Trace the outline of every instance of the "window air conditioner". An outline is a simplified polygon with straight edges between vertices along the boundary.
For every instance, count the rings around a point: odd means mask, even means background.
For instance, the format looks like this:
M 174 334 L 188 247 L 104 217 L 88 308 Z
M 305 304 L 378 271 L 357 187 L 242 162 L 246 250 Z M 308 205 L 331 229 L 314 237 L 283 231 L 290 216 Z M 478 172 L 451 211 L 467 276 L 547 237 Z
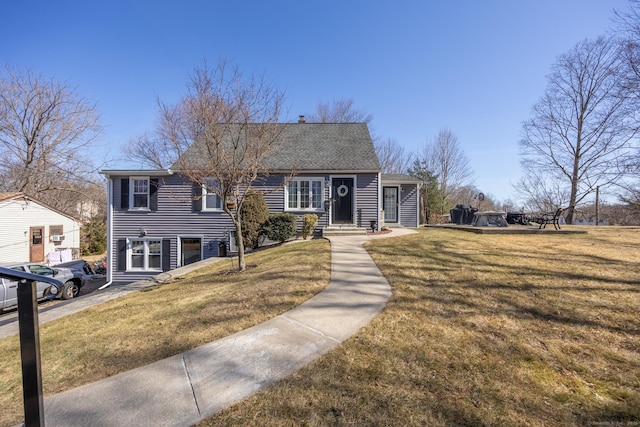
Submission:
M 54 242 L 60 242 L 64 240 L 65 238 L 65 236 L 63 235 L 52 235 L 51 237 L 50 235 L 50 240 Z

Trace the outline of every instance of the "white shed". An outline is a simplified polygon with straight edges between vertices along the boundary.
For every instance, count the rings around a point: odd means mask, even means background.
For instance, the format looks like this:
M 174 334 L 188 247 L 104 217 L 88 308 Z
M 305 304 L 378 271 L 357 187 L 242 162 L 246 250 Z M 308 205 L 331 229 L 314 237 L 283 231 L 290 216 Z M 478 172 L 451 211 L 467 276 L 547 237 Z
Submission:
M 45 262 L 53 264 L 68 260 L 79 256 L 81 223 L 77 220 L 46 205 L 22 193 L 0 193 L 0 263 L 25 262 Z

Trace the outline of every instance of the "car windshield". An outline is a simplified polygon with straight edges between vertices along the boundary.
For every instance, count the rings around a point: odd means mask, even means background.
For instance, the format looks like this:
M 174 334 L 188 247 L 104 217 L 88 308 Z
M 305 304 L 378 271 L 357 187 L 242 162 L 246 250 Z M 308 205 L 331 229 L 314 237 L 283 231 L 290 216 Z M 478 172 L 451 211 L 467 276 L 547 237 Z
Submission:
M 45 266 L 39 265 L 30 265 L 28 269 L 32 272 L 30 273 L 46 276 L 52 276 L 53 274 L 53 270 Z

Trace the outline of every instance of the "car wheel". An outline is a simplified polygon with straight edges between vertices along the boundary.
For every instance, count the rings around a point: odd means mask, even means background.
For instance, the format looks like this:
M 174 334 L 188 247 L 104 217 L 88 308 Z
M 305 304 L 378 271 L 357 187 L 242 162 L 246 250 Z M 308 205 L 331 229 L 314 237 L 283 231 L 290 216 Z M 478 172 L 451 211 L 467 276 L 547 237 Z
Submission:
M 62 299 L 66 300 L 71 299 L 77 297 L 77 296 L 79 292 L 79 286 L 75 283 L 73 281 L 69 281 L 64 284 L 63 290 L 61 295 Z

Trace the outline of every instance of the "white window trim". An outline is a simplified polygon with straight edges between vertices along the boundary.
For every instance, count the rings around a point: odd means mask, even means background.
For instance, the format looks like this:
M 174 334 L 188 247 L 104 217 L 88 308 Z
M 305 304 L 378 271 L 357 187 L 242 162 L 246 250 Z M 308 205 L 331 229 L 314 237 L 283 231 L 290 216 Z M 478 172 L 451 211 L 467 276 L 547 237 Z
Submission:
M 201 187 L 202 191 L 201 193 L 202 197 L 202 208 L 201 210 L 205 212 L 223 212 L 223 208 L 222 201 L 219 195 L 214 192 L 209 192 L 206 187 L 207 186 L 203 184 Z M 214 195 L 220 204 L 220 208 L 208 208 L 206 203 L 206 199 L 207 195 Z
M 390 224 L 399 224 L 402 222 L 400 221 L 402 202 L 402 190 L 401 185 L 383 185 L 382 190 L 383 198 L 382 203 L 384 211 L 384 188 L 396 188 L 396 204 L 397 202 L 396 211 L 396 216 L 395 221 L 389 221 Z M 387 221 L 387 216 L 385 211 L 385 224 Z
M 127 266 L 127 271 L 155 271 L 162 272 L 162 238 L 157 238 L 141 237 L 139 238 L 128 238 L 127 241 L 127 248 L 126 246 L 127 254 L 126 260 Z M 144 268 L 132 268 L 132 251 L 131 242 L 134 240 L 145 241 L 144 252 Z M 156 268 L 149 268 L 149 248 L 148 241 L 160 241 L 160 267 Z
M 204 258 L 205 240 L 203 235 L 179 235 L 178 238 L 177 257 L 178 263 L 178 267 L 182 267 L 182 239 L 200 239 L 200 257 L 202 261 Z
M 150 188 L 151 182 L 150 177 L 146 176 L 132 176 L 129 180 L 129 209 L 127 210 L 134 211 L 150 211 Z M 146 207 L 134 207 L 135 195 L 134 191 L 135 185 L 136 180 L 147 180 Z
M 299 177 L 286 181 L 284 188 L 284 211 L 289 212 L 324 212 L 325 190 L 325 178 L 321 177 Z M 289 183 L 295 181 L 295 182 L 306 181 L 320 181 L 320 193 L 321 191 L 320 206 L 317 208 L 298 208 L 289 208 Z M 300 188 L 299 183 L 298 185 L 297 204 L 300 204 L 299 190 Z M 310 187 L 311 190 L 311 184 Z
M 229 230 L 227 236 L 229 244 L 229 252 L 233 253 L 237 253 L 238 249 L 236 241 L 236 231 L 234 230 Z

